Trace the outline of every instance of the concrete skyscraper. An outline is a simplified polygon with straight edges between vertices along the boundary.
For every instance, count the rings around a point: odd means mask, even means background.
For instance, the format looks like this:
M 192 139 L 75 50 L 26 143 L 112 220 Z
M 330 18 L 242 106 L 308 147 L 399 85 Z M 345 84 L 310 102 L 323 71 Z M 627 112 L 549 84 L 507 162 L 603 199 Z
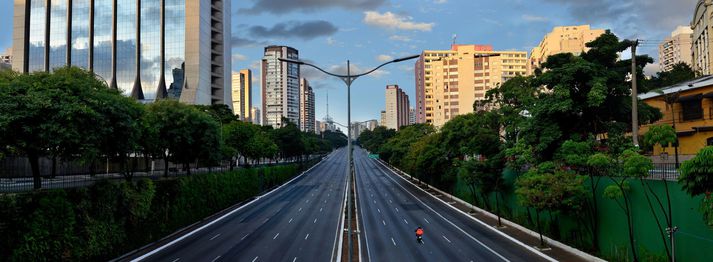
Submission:
M 176 99 L 188 104 L 226 104 L 232 107 L 230 90 L 231 80 L 231 25 L 230 12 L 231 0 L 201 0 L 126 1 L 98 0 L 15 0 L 14 9 L 13 47 L 14 57 L 13 69 L 20 72 L 49 71 L 56 67 L 69 65 L 81 67 L 94 72 L 111 86 L 139 100 Z M 173 86 L 175 90 L 168 91 L 168 86 Z
M 281 121 L 285 118 L 296 125 L 300 125 L 300 67 L 298 64 L 279 61 L 279 58 L 294 59 L 299 59 L 298 50 L 285 46 L 269 46 L 264 49 L 264 55 L 261 65 L 262 108 L 263 112 L 263 125 L 268 125 L 274 128 L 279 128 L 286 124 Z
M 407 94 L 397 85 L 387 85 L 385 93 L 385 110 L 383 111 L 383 121 L 382 125 L 390 129 L 398 130 L 403 126 L 408 125 L 409 119 L 409 99 Z
M 248 69 L 244 69 L 232 74 L 232 92 L 233 112 L 238 115 L 242 121 L 252 122 L 252 115 L 251 111 L 252 105 L 252 97 L 251 93 L 252 87 L 252 71 Z
M 660 69 L 663 71 L 668 71 L 672 70 L 674 65 L 680 63 L 685 63 L 691 66 L 693 57 L 692 50 L 692 36 L 693 30 L 687 26 L 679 26 L 672 32 L 670 37 L 667 37 L 664 41 L 660 43 L 658 48 L 659 62 Z
M 530 56 L 530 66 L 533 70 L 537 68 L 546 61 L 549 56 L 562 53 L 572 53 L 576 55 L 589 50 L 586 46 L 586 44 L 594 40 L 606 32 L 604 29 L 591 29 L 589 25 L 581 25 L 579 26 L 562 26 L 554 27 L 552 31 L 545 36 L 538 46 L 532 49 Z
M 473 106 L 476 101 L 483 100 L 487 91 L 496 87 L 508 80 L 518 76 L 524 76 L 530 73 L 527 60 L 527 51 L 494 51 L 491 45 L 453 45 L 451 50 L 425 50 L 415 65 L 416 101 L 416 123 L 430 123 L 438 128 L 456 116 L 473 112 Z
M 306 78 L 300 78 L 300 127 L 301 131 L 306 132 L 315 132 L 315 95 L 312 88 Z

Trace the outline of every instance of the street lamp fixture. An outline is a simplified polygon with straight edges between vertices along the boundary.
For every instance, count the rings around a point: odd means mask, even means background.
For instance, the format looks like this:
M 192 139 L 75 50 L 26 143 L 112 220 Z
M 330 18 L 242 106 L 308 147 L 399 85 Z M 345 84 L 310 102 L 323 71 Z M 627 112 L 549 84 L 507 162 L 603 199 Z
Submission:
M 314 68 L 328 75 L 336 77 L 342 80 L 346 84 L 347 90 L 347 101 L 348 117 L 347 121 L 351 126 L 351 85 L 359 77 L 367 75 L 389 64 L 401 62 L 421 57 L 419 54 L 410 56 L 399 58 L 386 62 L 366 72 L 358 74 L 351 75 L 350 60 L 347 60 L 347 73 L 346 75 L 329 72 L 315 65 L 298 59 L 282 58 L 278 58 L 279 61 L 289 63 L 293 63 L 302 66 L 302 65 Z M 351 195 L 352 187 L 348 187 L 347 191 L 348 205 L 348 246 L 349 247 L 348 254 L 349 261 L 352 261 L 352 252 L 353 248 L 352 237 L 353 233 L 351 219 L 352 221 Z M 354 181 L 353 148 L 351 136 L 352 128 L 348 127 L 348 132 L 347 136 L 348 140 L 348 183 Z

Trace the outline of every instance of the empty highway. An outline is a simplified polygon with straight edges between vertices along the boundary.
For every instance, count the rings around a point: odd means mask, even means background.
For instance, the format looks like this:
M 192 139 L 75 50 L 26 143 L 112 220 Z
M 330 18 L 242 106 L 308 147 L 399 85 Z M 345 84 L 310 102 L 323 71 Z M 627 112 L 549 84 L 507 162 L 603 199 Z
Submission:
M 171 244 L 160 247 L 134 260 L 137 261 L 166 261 L 171 262 L 190 261 L 330 261 L 337 257 L 335 247 L 339 242 L 340 215 L 343 207 L 346 183 L 346 149 L 342 148 L 332 153 L 323 161 L 308 172 L 275 191 L 248 204 L 207 226 L 179 239 Z
M 548 260 L 536 254 L 529 249 L 521 246 L 441 202 L 398 177 L 377 161 L 367 157 L 366 151 L 356 147 L 354 156 L 357 174 L 358 202 L 361 231 L 362 261 L 528 261 L 530 262 Z M 424 229 L 423 244 L 416 243 L 414 230 L 421 225 Z

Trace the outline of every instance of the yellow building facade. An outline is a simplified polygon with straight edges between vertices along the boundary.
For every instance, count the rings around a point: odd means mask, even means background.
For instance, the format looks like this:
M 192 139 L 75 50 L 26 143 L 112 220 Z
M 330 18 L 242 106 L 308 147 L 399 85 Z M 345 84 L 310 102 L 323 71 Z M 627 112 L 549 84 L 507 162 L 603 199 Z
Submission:
M 660 91 L 655 91 L 640 95 L 640 99 L 649 105 L 658 108 L 664 117 L 653 125 L 671 125 L 675 123 L 675 127 L 679 141 L 679 155 L 680 161 L 689 159 L 699 152 L 705 146 L 713 145 L 713 76 L 707 76 L 665 88 Z M 674 162 L 674 151 L 673 147 L 666 148 L 656 145 L 653 149 L 653 156 L 660 156 L 664 153 L 669 156 L 667 159 L 661 158 L 662 162 Z M 644 135 L 652 125 L 644 125 L 640 129 L 640 135 Z
M 562 26 L 556 27 L 549 33 L 545 36 L 538 46 L 532 49 L 530 56 L 530 65 L 533 70 L 540 67 L 541 64 L 545 62 L 549 56 L 562 53 L 572 53 L 577 55 L 588 50 L 586 44 L 594 40 L 606 32 L 604 29 L 591 29 L 589 25 L 580 25 L 578 26 Z
M 526 51 L 494 51 L 491 45 L 453 45 L 451 50 L 427 50 L 423 52 L 421 57 L 416 63 L 416 123 L 429 123 L 437 127 L 441 126 L 451 119 L 459 115 L 474 112 L 473 106 L 476 101 L 484 99 L 487 91 L 496 87 L 504 82 L 517 76 L 530 75 Z

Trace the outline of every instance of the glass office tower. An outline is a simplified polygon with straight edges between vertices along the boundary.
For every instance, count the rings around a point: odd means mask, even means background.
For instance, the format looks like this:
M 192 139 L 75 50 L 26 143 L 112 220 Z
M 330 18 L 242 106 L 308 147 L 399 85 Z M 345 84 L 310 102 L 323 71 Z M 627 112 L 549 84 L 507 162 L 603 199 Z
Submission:
M 57 67 L 69 65 L 81 67 L 93 72 L 110 86 L 119 89 L 126 95 L 145 101 L 160 99 L 176 99 L 189 104 L 231 104 L 230 81 L 231 66 L 230 53 L 230 0 L 15 0 L 13 50 L 16 61 L 14 68 L 18 72 L 50 71 Z

